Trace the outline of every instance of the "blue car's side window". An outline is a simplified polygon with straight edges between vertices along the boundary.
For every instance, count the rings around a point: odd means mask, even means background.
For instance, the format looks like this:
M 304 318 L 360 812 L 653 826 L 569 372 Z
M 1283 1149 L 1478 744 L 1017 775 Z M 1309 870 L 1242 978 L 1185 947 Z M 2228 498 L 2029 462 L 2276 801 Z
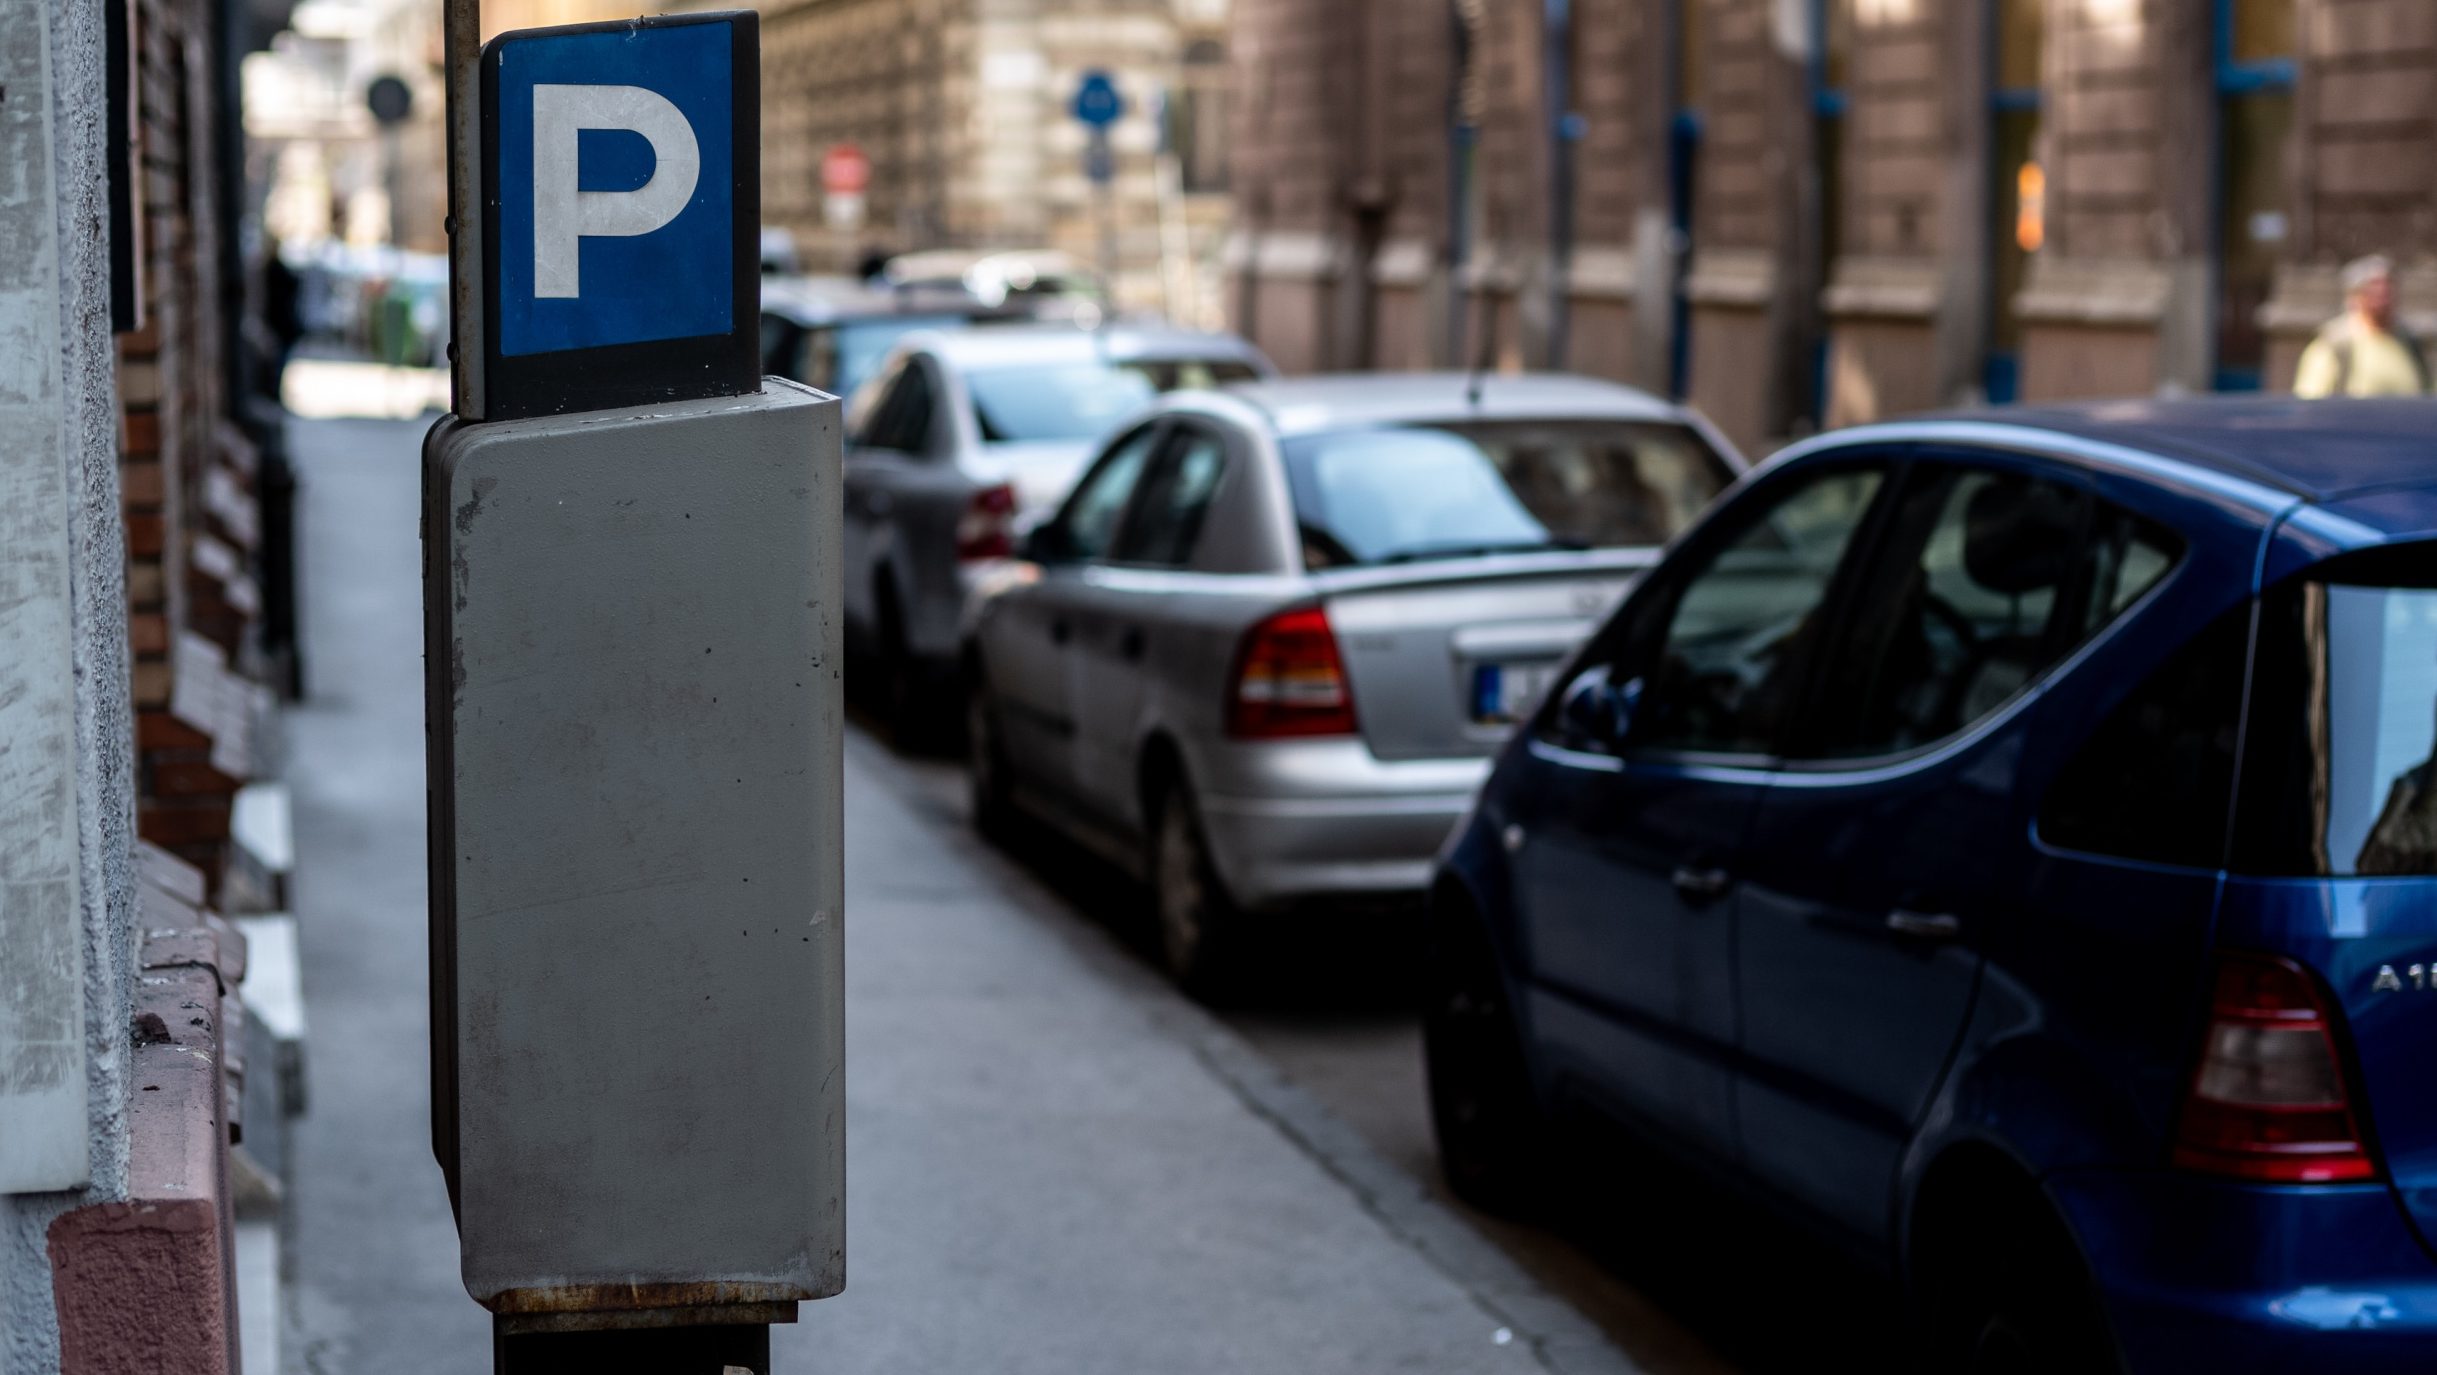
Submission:
M 2051 786 L 2037 821 L 2041 839 L 2060 848 L 2180 867 L 2214 870 L 2224 863 L 2251 625 L 2251 604 L 2246 601 L 2223 615 L 2150 674 L 2079 746 Z
M 1616 694 L 1630 710 L 1609 713 L 1626 738 L 1571 742 L 1591 748 L 1758 755 L 1774 749 L 1837 574 L 1886 479 L 1885 465 L 1845 466 L 1799 470 L 1754 493 L 1726 516 L 1727 528 L 1695 551 L 1682 569 L 1667 568 L 1647 596 L 1636 596 L 1586 664 L 1585 676 L 1599 674 L 1598 691 Z
M 1912 466 L 1857 589 L 1844 632 L 1819 677 L 1814 708 L 1798 758 L 1859 759 L 1900 755 L 1951 738 L 1993 715 L 2158 582 L 2177 558 L 2181 545 L 2170 533 L 2095 501 L 2079 487 L 2017 471 L 1924 461 Z

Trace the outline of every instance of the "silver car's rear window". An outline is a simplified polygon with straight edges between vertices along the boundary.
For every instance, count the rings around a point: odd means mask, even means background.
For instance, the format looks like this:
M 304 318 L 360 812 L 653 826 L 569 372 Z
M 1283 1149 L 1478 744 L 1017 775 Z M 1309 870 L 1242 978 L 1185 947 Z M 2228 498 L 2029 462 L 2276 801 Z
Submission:
M 1154 394 L 1182 388 L 1206 388 L 1257 376 L 1252 366 L 1240 360 L 1187 358 L 1143 359 L 1125 358 L 982 368 L 966 374 L 980 436 L 988 443 L 1086 440 L 1101 437 L 1148 402 Z
M 1734 478 L 1726 462 L 1691 429 L 1667 423 L 1555 420 L 1367 427 L 1296 437 L 1282 446 L 1308 567 L 1325 568 L 1549 549 L 1652 546 L 1664 543 L 1688 525 Z

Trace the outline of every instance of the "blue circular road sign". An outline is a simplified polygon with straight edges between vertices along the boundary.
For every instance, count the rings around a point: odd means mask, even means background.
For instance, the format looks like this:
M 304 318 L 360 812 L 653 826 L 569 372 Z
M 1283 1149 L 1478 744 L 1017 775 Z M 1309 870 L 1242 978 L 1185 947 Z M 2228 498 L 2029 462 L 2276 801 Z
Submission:
M 1105 127 L 1117 121 L 1124 113 L 1124 100 L 1110 74 L 1103 70 L 1093 69 L 1083 74 L 1072 102 L 1072 113 L 1078 121 L 1096 128 Z

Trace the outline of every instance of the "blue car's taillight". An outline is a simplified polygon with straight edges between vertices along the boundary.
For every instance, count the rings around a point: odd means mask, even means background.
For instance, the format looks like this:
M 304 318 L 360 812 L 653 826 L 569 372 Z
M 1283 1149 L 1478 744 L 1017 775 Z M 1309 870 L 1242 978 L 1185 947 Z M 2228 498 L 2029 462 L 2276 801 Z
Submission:
M 2201 1059 L 2183 1103 L 2173 1160 L 2179 1167 L 2253 1180 L 2281 1182 L 2338 1182 L 2374 1179 L 2376 1170 L 2358 1126 L 2339 1061 L 2330 1013 L 2308 974 L 2288 960 L 2262 954 L 2231 952 L 2219 956 Z

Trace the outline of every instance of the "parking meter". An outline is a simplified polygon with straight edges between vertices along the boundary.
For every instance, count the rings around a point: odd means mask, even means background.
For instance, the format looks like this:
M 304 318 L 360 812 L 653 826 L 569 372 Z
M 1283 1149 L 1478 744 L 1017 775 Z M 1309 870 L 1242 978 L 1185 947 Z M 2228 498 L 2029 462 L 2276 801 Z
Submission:
M 467 1291 L 494 1315 L 498 1370 L 767 1372 L 767 1326 L 843 1287 L 841 434 L 837 399 L 758 375 L 757 52 L 752 14 L 712 14 L 504 34 L 481 52 L 478 156 L 482 214 L 452 218 L 479 270 L 479 340 L 458 335 L 459 401 L 481 400 L 433 427 L 423 453 L 434 1141 L 457 1219 Z

